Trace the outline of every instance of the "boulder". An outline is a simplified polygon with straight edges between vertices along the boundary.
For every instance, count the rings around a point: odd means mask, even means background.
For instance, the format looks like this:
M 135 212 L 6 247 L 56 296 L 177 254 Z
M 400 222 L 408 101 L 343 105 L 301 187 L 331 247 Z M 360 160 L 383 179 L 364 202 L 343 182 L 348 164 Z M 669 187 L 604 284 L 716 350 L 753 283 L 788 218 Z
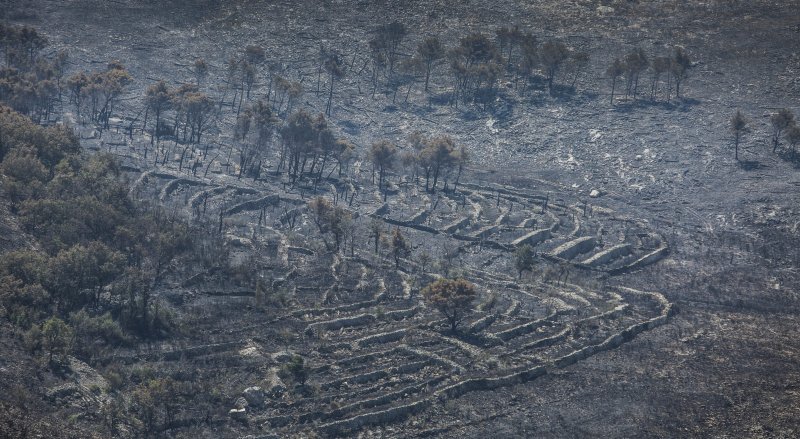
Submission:
M 245 422 L 247 419 L 247 412 L 245 408 L 234 408 L 229 411 L 229 416 L 234 420 Z
M 257 386 L 248 387 L 248 388 L 244 390 L 242 395 L 246 400 L 249 406 L 258 407 L 262 406 L 265 400 L 265 393 L 262 388 Z
M 263 394 L 265 394 L 272 398 L 277 398 L 281 397 L 286 390 L 286 386 L 282 380 L 278 375 L 278 368 L 271 368 L 268 373 L 266 379 L 264 380 L 265 388 L 261 390 Z

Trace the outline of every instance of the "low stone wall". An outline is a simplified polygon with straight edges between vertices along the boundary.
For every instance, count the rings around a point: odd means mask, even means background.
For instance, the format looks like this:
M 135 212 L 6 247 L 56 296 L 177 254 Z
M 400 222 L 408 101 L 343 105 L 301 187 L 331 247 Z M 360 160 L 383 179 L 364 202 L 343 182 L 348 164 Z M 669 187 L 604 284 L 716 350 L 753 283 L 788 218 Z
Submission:
M 653 298 L 662 304 L 662 310 L 659 316 L 650 319 L 630 326 L 619 333 L 610 336 L 599 344 L 587 346 L 557 359 L 553 363 L 555 367 L 562 368 L 575 363 L 597 353 L 615 348 L 632 339 L 639 334 L 643 332 L 665 324 L 669 318 L 673 313 L 673 306 L 662 294 L 654 293 L 642 292 L 628 288 L 620 288 L 630 294 L 647 295 Z
M 176 178 L 168 182 L 162 189 L 158 198 L 162 201 L 174 191 L 181 184 L 192 186 L 205 186 L 208 184 L 201 181 L 182 178 Z
M 295 311 L 291 313 L 292 316 L 297 317 L 301 317 L 305 315 L 311 315 L 316 316 L 331 313 L 354 311 L 360 309 L 366 308 L 374 305 L 379 302 L 373 300 L 369 300 L 367 301 L 357 302 L 336 307 L 322 308 L 308 308 Z
M 668 255 L 670 250 L 668 246 L 664 246 L 650 253 L 649 253 L 633 262 L 624 266 L 609 271 L 609 274 L 613 275 L 617 275 L 626 273 L 651 264 L 656 262 Z
M 434 393 L 435 397 L 441 400 L 456 398 L 470 392 L 491 390 L 527 382 L 539 377 L 547 373 L 545 366 L 539 366 L 523 370 L 512 374 L 499 377 L 489 378 L 480 378 L 468 379 L 439 390 Z
M 225 215 L 232 215 L 244 211 L 255 211 L 273 205 L 277 205 L 280 201 L 280 196 L 273 194 L 257 199 L 244 202 L 232 207 L 226 211 Z
M 383 217 L 378 215 L 377 217 L 381 219 L 386 223 L 398 226 L 410 228 L 434 234 L 439 234 L 438 230 L 434 228 L 418 224 L 412 223 L 412 222 L 393 219 L 387 217 Z
M 337 435 L 354 430 L 362 428 L 369 425 L 383 424 L 395 422 L 406 418 L 412 414 L 417 413 L 431 406 L 433 402 L 429 399 L 423 399 L 412 403 L 400 406 L 393 407 L 385 410 L 361 414 L 355 417 L 326 424 L 319 426 L 318 431 L 329 435 Z
M 548 239 L 552 236 L 552 232 L 550 228 L 546 228 L 533 231 L 511 242 L 513 246 L 521 246 L 527 244 L 533 246 Z
M 497 315 L 493 314 L 490 314 L 478 320 L 471 324 L 467 330 L 467 333 L 477 333 L 482 331 L 488 327 L 497 320 Z
M 490 225 L 482 228 L 472 233 L 471 236 L 476 238 L 483 239 L 489 236 L 495 232 L 499 227 L 498 225 Z
M 356 402 L 339 408 L 328 413 L 320 413 L 320 418 L 328 419 L 341 417 L 355 411 L 389 404 L 395 401 L 423 391 L 426 387 L 435 385 L 446 378 L 440 377 L 417 384 L 411 385 L 390 393 L 385 394 L 377 397 Z M 306 416 L 299 419 L 300 422 L 307 422 L 315 416 Z M 308 415 L 313 415 L 318 413 L 311 413 Z
M 558 312 L 554 312 L 548 316 L 541 319 L 522 324 L 495 334 L 498 338 L 504 341 L 507 341 L 511 339 L 534 331 L 539 327 L 550 323 L 558 314 Z
M 144 355 L 149 359 L 162 359 L 168 361 L 172 361 L 184 358 L 190 358 L 202 355 L 206 355 L 215 353 L 224 352 L 239 348 L 245 345 L 246 341 L 235 341 L 225 343 L 211 344 L 191 347 L 164 352 L 156 353 L 149 353 Z
M 516 191 L 510 190 L 505 188 L 501 188 L 481 185 L 469 183 L 461 183 L 460 185 L 467 188 L 475 190 L 498 193 L 509 196 L 517 197 L 539 202 L 543 205 L 547 201 L 547 197 L 543 196 L 532 195 Z
M 384 203 L 378 208 L 373 212 L 371 216 L 382 216 L 388 213 L 390 209 L 388 204 Z
M 434 363 L 454 371 L 457 373 L 461 373 L 464 371 L 463 367 L 453 361 L 431 352 L 413 348 L 404 345 L 401 349 L 411 356 L 427 359 Z
M 430 215 L 430 211 L 426 209 L 419 212 L 412 217 L 407 221 L 410 223 L 416 224 L 418 225 L 424 223 Z
M 449 234 L 453 233 L 460 229 L 469 225 L 472 219 L 471 217 L 464 217 L 444 227 L 442 231 Z
M 573 240 L 563 244 L 552 251 L 551 254 L 558 258 L 569 260 L 580 254 L 590 251 L 596 246 L 596 241 L 594 237 L 588 236 L 584 236 Z
M 413 316 L 417 314 L 421 310 L 421 306 L 416 306 L 411 308 L 393 311 L 385 312 L 382 316 L 387 319 L 398 320 L 402 320 Z
M 582 263 L 590 267 L 595 267 L 606 264 L 623 256 L 630 254 L 632 250 L 632 246 L 629 244 L 619 244 L 596 254 L 583 261 Z
M 198 208 L 203 202 L 205 198 L 204 195 L 209 197 L 215 195 L 223 193 L 230 188 L 223 186 L 221 187 L 217 187 L 196 193 L 195 195 L 190 198 L 189 203 L 193 208 Z
M 409 329 L 401 329 L 399 330 L 393 331 L 369 336 L 359 339 L 353 342 L 354 347 L 360 347 L 362 348 L 370 345 L 382 343 L 386 343 L 399 340 L 403 338 L 407 333 Z
M 374 322 L 376 319 L 374 315 L 370 314 L 361 314 L 351 317 L 347 317 L 309 324 L 305 331 L 309 335 L 318 334 L 323 331 L 337 330 L 345 327 L 360 326 Z

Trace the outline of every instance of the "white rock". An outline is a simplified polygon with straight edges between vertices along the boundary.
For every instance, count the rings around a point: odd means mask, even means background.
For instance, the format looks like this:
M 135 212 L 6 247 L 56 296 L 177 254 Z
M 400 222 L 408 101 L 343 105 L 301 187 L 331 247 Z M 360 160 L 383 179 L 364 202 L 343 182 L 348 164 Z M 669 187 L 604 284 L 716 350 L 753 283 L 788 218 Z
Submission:
M 594 189 L 590 192 L 589 196 L 592 198 L 596 198 L 600 196 L 601 196 L 601 192 L 599 190 L 595 189 Z
M 247 413 L 245 408 L 234 408 L 229 411 L 229 416 L 233 419 L 241 421 L 245 421 L 247 418 Z

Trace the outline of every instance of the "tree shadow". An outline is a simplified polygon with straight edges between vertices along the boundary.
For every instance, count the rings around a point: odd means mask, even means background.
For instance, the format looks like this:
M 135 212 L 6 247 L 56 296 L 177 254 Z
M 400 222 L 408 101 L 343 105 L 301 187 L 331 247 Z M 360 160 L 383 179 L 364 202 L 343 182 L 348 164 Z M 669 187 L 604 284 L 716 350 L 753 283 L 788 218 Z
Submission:
M 361 130 L 358 124 L 350 120 L 340 120 L 337 124 L 342 127 L 342 130 L 346 133 L 350 135 L 357 136 Z
M 450 105 L 453 97 L 450 91 L 442 92 L 431 94 L 429 97 L 429 101 L 431 105 L 437 105 L 441 106 L 446 105 Z
M 766 167 L 757 160 L 740 160 L 737 165 L 743 170 L 748 171 L 752 171 L 762 169 Z
M 800 154 L 797 150 L 793 151 L 790 149 L 785 148 L 778 151 L 777 152 L 778 157 L 785 161 L 792 163 L 795 168 L 800 168 Z
M 615 100 L 614 107 L 614 111 L 622 113 L 629 113 L 637 109 L 654 108 L 666 111 L 688 111 L 694 106 L 698 105 L 702 102 L 692 98 L 688 98 L 677 100 L 663 101 L 653 100 L 648 98 L 631 100 L 629 97 L 627 100 L 619 101 Z

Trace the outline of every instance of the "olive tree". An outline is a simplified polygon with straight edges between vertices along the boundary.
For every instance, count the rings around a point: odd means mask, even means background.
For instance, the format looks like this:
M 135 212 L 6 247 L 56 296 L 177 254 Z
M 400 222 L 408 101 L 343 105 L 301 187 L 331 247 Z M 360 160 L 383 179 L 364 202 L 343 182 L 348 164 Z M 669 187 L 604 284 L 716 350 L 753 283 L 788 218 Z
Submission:
M 477 296 L 477 290 L 475 285 L 463 279 L 451 279 L 441 278 L 431 283 L 422 290 L 422 295 L 427 302 L 445 316 L 448 321 L 453 332 L 457 331 L 457 326 L 473 308 L 474 302 Z

